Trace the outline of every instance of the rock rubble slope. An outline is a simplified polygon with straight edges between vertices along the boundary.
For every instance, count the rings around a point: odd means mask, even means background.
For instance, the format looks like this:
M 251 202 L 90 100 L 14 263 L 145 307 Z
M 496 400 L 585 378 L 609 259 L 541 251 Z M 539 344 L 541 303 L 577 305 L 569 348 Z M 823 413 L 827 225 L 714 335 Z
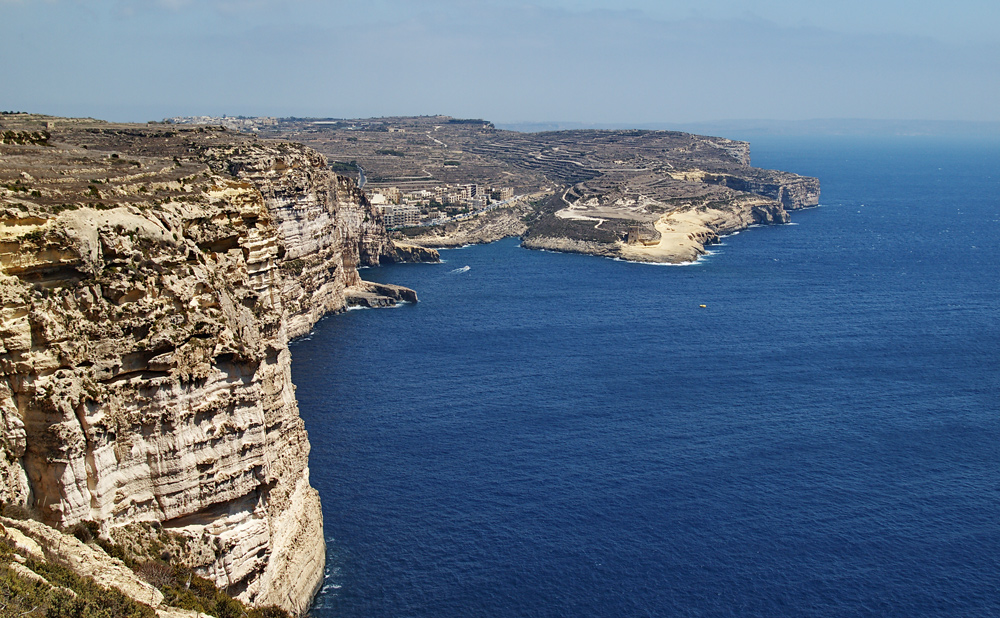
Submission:
M 343 309 L 355 290 L 368 298 L 374 290 L 359 278 L 357 267 L 414 256 L 413 250 L 397 251 L 386 235 L 382 221 L 350 180 L 330 173 L 324 157 L 298 144 L 262 140 L 209 127 L 179 128 L 157 125 L 122 125 L 17 114 L 0 116 L 0 485 L 0 500 L 36 509 L 47 524 L 64 527 L 83 521 L 97 521 L 103 534 L 123 544 L 150 524 L 176 540 L 174 556 L 245 602 L 303 612 L 322 581 L 325 553 L 319 495 L 309 484 L 309 444 L 290 377 L 289 338 L 306 333 L 323 314 Z

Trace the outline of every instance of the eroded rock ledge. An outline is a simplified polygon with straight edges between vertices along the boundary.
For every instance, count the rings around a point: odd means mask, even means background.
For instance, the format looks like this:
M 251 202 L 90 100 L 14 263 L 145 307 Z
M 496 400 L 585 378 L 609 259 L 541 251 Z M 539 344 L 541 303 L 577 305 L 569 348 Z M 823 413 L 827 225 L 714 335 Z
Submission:
M 417 303 L 417 294 L 411 289 L 395 285 L 370 282 L 361 282 L 361 284 L 348 288 L 346 295 L 346 302 L 348 307 L 360 307 L 371 308 L 390 307 L 400 303 Z
M 183 538 L 174 556 L 242 600 L 257 605 L 277 605 L 298 614 L 305 610 L 322 581 L 325 552 L 319 496 L 309 483 L 309 441 L 299 415 L 290 376 L 289 338 L 305 333 L 324 313 L 346 309 L 351 290 L 368 289 L 357 266 L 437 254 L 423 250 L 397 251 L 385 233 L 382 221 L 350 180 L 330 173 L 322 156 L 297 144 L 265 141 L 212 128 L 181 129 L 19 115 L 0 118 L 3 129 L 38 138 L 2 141 L 0 156 L 0 500 L 36 508 L 49 525 L 68 526 L 83 521 L 98 522 L 102 533 L 123 544 L 153 523 L 172 538 Z

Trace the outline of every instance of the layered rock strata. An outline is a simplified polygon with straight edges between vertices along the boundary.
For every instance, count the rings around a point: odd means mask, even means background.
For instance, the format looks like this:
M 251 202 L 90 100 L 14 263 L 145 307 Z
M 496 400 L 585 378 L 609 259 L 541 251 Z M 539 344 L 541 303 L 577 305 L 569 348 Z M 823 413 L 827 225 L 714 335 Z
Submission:
M 349 180 L 330 173 L 323 157 L 299 145 L 258 140 L 204 127 L 189 130 L 5 115 L 0 121 L 7 133 L 38 137 L 0 143 L 0 479 L 0 500 L 35 508 L 49 525 L 66 526 L 88 520 L 99 522 L 102 532 L 122 543 L 153 521 L 164 538 L 184 539 L 172 546 L 174 555 L 245 602 L 303 612 L 321 583 L 325 558 L 319 497 L 309 482 L 309 442 L 298 412 L 290 371 L 289 338 L 307 332 L 324 313 L 345 309 L 350 291 L 364 285 L 356 268 L 399 258 L 377 214 Z

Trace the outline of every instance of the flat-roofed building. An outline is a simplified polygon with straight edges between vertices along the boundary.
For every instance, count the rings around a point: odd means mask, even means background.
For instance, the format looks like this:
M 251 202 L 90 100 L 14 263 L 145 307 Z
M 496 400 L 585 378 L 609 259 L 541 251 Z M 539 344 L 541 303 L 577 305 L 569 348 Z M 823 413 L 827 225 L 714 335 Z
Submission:
M 418 225 L 420 218 L 420 210 L 417 206 L 401 205 L 398 206 L 390 205 L 384 207 L 383 214 L 386 227 L 393 228 L 408 227 Z

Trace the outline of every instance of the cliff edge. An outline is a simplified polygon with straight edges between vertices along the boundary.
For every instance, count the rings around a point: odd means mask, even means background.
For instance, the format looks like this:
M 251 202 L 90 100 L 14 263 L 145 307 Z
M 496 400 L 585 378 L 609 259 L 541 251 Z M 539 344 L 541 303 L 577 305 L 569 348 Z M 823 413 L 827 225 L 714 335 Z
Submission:
M 298 144 L 262 140 L 209 127 L 184 129 L 154 125 L 123 125 L 18 114 L 0 117 L 0 479 L 0 501 L 34 508 L 46 523 L 61 527 L 96 521 L 102 535 L 124 545 L 151 532 L 169 542 L 171 556 L 244 602 L 304 612 L 322 581 L 325 557 L 319 496 L 309 483 L 309 444 L 290 378 L 289 338 L 306 333 L 323 314 L 343 309 L 352 296 L 378 293 L 359 278 L 358 267 L 407 258 L 387 237 L 381 219 L 350 180 L 329 172 L 325 158 Z

